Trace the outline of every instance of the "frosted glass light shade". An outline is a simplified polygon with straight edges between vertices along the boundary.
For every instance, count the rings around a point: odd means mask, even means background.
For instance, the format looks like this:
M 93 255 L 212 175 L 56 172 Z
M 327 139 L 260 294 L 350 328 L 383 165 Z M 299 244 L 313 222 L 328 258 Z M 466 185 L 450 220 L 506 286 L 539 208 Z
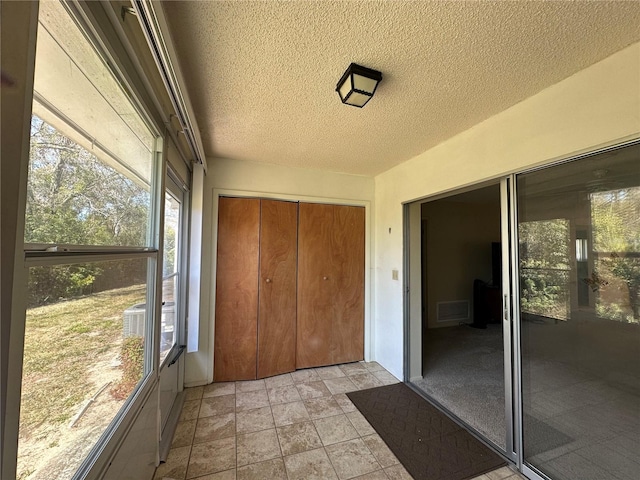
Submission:
M 343 103 L 361 108 L 370 100 L 382 78 L 381 72 L 377 71 L 351 63 L 336 86 L 336 89 Z

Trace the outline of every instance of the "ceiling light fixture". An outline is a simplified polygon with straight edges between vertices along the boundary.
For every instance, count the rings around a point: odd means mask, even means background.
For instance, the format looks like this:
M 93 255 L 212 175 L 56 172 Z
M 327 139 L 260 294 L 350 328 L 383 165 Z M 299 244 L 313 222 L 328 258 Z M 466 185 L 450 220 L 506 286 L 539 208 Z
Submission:
M 381 72 L 374 70 L 352 63 L 351 63 L 336 86 L 336 91 L 339 93 L 342 103 L 362 108 L 371 98 L 375 92 L 378 85 L 382 78 Z

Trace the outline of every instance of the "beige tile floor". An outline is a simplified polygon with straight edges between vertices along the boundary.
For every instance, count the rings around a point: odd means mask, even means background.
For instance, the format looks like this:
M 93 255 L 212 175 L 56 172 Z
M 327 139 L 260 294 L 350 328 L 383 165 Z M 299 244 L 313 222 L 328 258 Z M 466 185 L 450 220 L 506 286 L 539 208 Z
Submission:
M 154 479 L 163 480 L 241 480 L 258 479 L 262 480 L 365 479 L 408 479 L 412 478 L 344 393 L 351 391 L 396 383 L 397 379 L 375 362 L 359 362 L 334 366 L 302 370 L 261 380 L 220 383 L 186 389 L 183 409 L 166 463 L 157 468 Z M 525 479 L 511 469 L 505 467 L 478 477 L 474 480 Z

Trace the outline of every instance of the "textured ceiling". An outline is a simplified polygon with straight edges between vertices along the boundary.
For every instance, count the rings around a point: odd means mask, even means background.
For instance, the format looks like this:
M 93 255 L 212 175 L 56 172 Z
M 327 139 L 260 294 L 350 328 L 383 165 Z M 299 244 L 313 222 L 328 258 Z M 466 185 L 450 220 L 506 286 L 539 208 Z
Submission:
M 201 132 L 207 155 L 365 175 L 376 175 L 432 147 L 640 39 L 640 2 L 573 2 L 343 1 L 275 1 L 185 2 L 178 1 L 163 3 Z M 336 83 L 351 61 L 383 72 L 383 79 L 373 99 L 363 109 L 342 105 L 335 90 Z

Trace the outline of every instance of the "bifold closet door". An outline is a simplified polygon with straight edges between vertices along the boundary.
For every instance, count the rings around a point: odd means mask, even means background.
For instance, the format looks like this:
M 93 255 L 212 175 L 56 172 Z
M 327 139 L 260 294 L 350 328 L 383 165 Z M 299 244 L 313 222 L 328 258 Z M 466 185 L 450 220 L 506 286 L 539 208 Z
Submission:
M 260 256 L 257 377 L 261 378 L 295 371 L 296 327 L 296 292 L 298 204 L 284 201 L 261 200 Z
M 333 221 L 333 205 L 301 203 L 299 207 L 298 310 L 296 360 L 296 368 L 305 368 L 332 364 L 331 348 L 334 289 L 331 284 L 336 280 L 329 276 L 332 271 L 333 258 L 331 240 Z
M 218 249 L 217 254 L 214 359 L 214 381 L 250 380 L 256 378 L 257 352 L 258 281 L 259 265 L 260 217 L 260 200 L 256 199 L 220 197 L 219 201 L 218 222 Z
M 362 360 L 364 356 L 364 235 L 365 223 L 364 208 L 347 206 L 301 203 L 299 207 L 298 300 L 296 367 L 303 368 Z
M 333 242 L 333 265 L 336 279 L 335 286 L 334 314 L 332 328 L 332 363 L 337 364 L 364 360 L 364 317 L 365 229 L 365 207 L 342 206 L 334 205 Z

